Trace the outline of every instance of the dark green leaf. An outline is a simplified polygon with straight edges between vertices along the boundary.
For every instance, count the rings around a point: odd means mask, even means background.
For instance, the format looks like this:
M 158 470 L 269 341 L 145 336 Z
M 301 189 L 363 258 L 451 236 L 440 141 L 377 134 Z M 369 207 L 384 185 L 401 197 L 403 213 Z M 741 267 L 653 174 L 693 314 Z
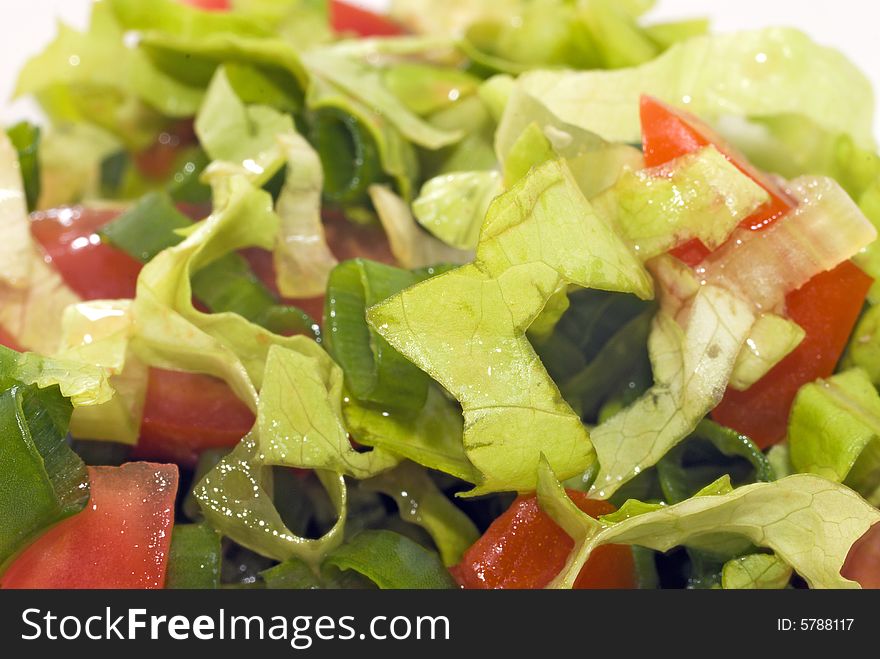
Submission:
M 165 587 L 169 589 L 219 589 L 222 553 L 219 533 L 205 524 L 176 524 L 173 529 Z
M 342 570 L 353 570 L 367 577 L 381 589 L 453 589 L 456 584 L 436 553 L 430 551 L 404 536 L 387 531 L 364 531 L 329 554 L 325 560 L 325 564 L 333 565 Z

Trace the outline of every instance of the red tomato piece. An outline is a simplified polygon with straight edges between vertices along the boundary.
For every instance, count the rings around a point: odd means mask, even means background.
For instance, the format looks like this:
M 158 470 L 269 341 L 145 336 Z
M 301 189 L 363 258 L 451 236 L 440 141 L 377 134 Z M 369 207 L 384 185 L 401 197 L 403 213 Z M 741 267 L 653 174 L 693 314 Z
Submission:
M 203 10 L 210 11 L 227 11 L 231 9 L 230 0 L 183 0 L 184 3 Z
M 646 165 L 650 167 L 658 166 L 712 144 L 739 169 L 764 188 L 770 194 L 770 200 L 741 223 L 742 227 L 754 230 L 761 230 L 792 209 L 797 204 L 774 180 L 750 164 L 746 158 L 697 117 L 669 105 L 651 96 L 642 95 L 640 103 L 643 149 Z M 673 255 L 691 266 L 699 264 L 710 252 L 699 240 L 692 240 L 671 251 Z
M 460 563 L 451 570 L 458 583 L 468 589 L 539 589 L 547 586 L 562 569 L 574 545 L 573 540 L 540 508 L 535 495 L 518 497 L 507 511 L 497 518 L 478 541 L 466 551 Z M 597 548 L 582 569 L 574 585 L 578 589 L 636 588 L 634 564 L 631 549 L 625 546 L 609 545 Z M 614 507 L 607 502 L 590 499 L 583 493 L 569 490 L 568 494 L 580 509 L 593 517 L 614 512 Z
M 164 587 L 178 481 L 177 466 L 138 462 L 116 467 L 89 467 L 91 498 L 84 510 L 54 526 L 17 557 L 2 577 L 2 588 L 125 589 L 155 589 Z
M 42 246 L 47 258 L 54 266 L 68 286 L 84 300 L 105 299 L 129 299 L 134 297 L 137 278 L 142 266 L 139 262 L 115 247 L 103 242 L 96 232 L 119 215 L 119 210 L 70 207 L 36 213 L 32 216 L 31 231 L 34 238 Z
M 182 148 L 197 143 L 196 137 L 192 120 L 183 120 L 174 124 L 158 135 L 155 142 L 149 147 L 134 155 L 133 160 L 137 170 L 147 178 L 157 181 L 162 181 L 166 179 L 173 173 L 178 154 Z
M 330 24 L 337 33 L 352 33 L 362 37 L 398 36 L 404 33 L 403 27 L 385 17 L 345 2 L 337 0 L 330 0 Z
M 809 382 L 832 375 L 862 309 L 866 295 L 874 281 L 848 260 L 832 270 L 817 275 L 801 288 L 790 293 L 786 298 L 788 316 L 805 330 L 806 336 L 799 346 L 760 380 L 744 392 L 728 389 L 721 403 L 711 414 L 714 420 L 749 436 L 763 449 L 777 443 L 785 437 L 790 409 L 800 387 Z
M 841 575 L 846 578 L 859 583 L 865 589 L 880 589 L 880 523 L 872 526 L 851 548 L 841 570 Z
M 19 351 L 19 352 L 23 351 L 22 347 L 18 343 L 14 336 L 3 328 L 0 326 L 0 345 L 4 346 L 13 350 Z
M 255 421 L 254 413 L 238 399 L 225 382 L 211 376 L 152 368 L 150 373 L 138 444 L 133 454 L 139 458 L 169 460 L 188 466 L 194 465 L 202 451 L 211 448 L 233 447 L 251 430 Z

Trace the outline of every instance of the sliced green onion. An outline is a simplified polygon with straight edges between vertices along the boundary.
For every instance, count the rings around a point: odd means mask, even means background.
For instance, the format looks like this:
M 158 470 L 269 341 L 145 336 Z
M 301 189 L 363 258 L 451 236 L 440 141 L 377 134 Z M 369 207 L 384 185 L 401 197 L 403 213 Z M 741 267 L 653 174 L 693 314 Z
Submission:
M 7 134 L 17 152 L 24 189 L 28 207 L 31 212 L 36 209 L 41 190 L 41 184 L 39 154 L 39 150 L 41 138 L 41 132 L 39 127 L 28 122 L 21 122 L 7 129 Z

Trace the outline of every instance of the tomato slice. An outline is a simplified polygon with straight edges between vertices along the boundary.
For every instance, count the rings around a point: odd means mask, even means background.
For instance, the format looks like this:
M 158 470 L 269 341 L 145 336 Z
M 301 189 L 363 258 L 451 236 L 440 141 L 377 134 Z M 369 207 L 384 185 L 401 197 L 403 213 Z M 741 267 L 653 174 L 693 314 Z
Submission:
M 673 107 L 654 97 L 643 95 L 640 101 L 643 149 L 646 165 L 650 167 L 658 166 L 711 144 L 727 157 L 738 169 L 750 177 L 768 192 L 771 199 L 742 222 L 740 226 L 753 230 L 761 230 L 795 207 L 796 203 L 774 180 L 750 164 L 746 158 L 697 117 Z M 698 264 L 711 252 L 699 240 L 693 240 L 672 250 L 672 254 L 692 267 Z
M 253 413 L 232 391 L 224 381 L 205 375 L 151 368 L 138 444 L 133 455 L 140 459 L 163 459 L 189 466 L 195 465 L 200 453 L 206 449 L 233 447 L 251 430 L 255 421 Z
M 120 210 L 71 207 L 36 213 L 32 216 L 31 231 L 34 238 L 42 246 L 47 258 L 54 266 L 68 286 L 84 300 L 105 299 L 129 299 L 134 297 L 137 278 L 142 265 L 124 252 L 102 241 L 96 232 L 119 215 Z
M 880 523 L 872 526 L 851 548 L 841 570 L 841 575 L 848 579 L 858 582 L 865 589 L 880 589 Z
M 24 350 L 18 343 L 14 336 L 3 328 L 0 326 L 0 345 L 20 352 Z
M 227 11 L 231 9 L 230 0 L 183 0 L 184 3 L 203 10 L 210 11 Z
M 343 33 L 352 33 L 362 37 L 370 37 L 395 36 L 404 34 L 403 27 L 383 16 L 339 0 L 331 0 L 329 8 L 331 25 L 336 32 Z
M 156 589 L 164 586 L 178 481 L 178 471 L 176 466 L 141 462 L 126 464 L 120 467 L 89 467 L 91 499 L 83 511 L 59 523 L 39 538 L 14 560 L 0 580 L 3 588 L 124 589 Z
M 721 403 L 711 414 L 714 420 L 749 436 L 763 449 L 784 439 L 790 410 L 795 397 L 801 386 L 818 378 L 828 377 L 832 374 L 856 323 L 873 280 L 848 260 L 830 271 L 819 274 L 802 287 L 786 296 L 787 315 L 805 330 L 806 336 L 798 347 L 748 390 L 741 392 L 729 388 Z
M 458 583 L 468 589 L 538 589 L 547 586 L 562 569 L 574 545 L 573 540 L 540 508 L 535 495 L 518 497 L 507 511 L 497 518 L 478 541 L 466 551 L 460 563 L 451 570 Z M 623 546 L 609 545 L 597 548 L 582 569 L 574 585 L 578 589 L 636 588 L 634 563 L 631 548 Z M 567 492 L 580 509 L 594 517 L 614 511 L 614 507 L 607 502 L 590 499 L 583 493 L 576 491 Z

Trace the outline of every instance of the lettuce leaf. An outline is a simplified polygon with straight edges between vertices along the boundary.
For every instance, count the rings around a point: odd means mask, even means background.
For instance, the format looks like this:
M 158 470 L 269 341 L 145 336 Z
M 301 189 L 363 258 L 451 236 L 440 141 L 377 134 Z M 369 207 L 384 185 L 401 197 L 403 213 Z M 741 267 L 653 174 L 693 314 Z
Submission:
M 247 106 L 238 97 L 231 85 L 225 69 L 221 67 L 213 77 L 204 101 L 195 120 L 195 130 L 202 147 L 211 158 L 233 164 L 260 185 L 272 177 L 284 164 L 284 156 L 277 141 L 277 136 L 295 134 L 294 125 L 291 117 L 261 105 Z
M 369 189 L 370 198 L 388 237 L 392 252 L 399 263 L 405 268 L 414 269 L 445 263 L 461 264 L 469 262 L 473 257 L 472 252 L 455 248 L 450 246 L 421 229 L 415 220 L 408 204 L 387 186 L 372 185 Z
M 257 444 L 261 459 L 265 464 L 323 470 L 346 474 L 359 479 L 370 477 L 395 465 L 400 460 L 394 455 L 378 448 L 368 452 L 358 452 L 352 446 L 342 419 L 341 409 L 343 377 L 341 368 L 324 352 L 307 355 L 275 345 L 269 349 L 257 415 Z
M 231 312 L 204 314 L 193 307 L 191 278 L 197 272 L 232 251 L 252 246 L 272 249 L 279 227 L 279 219 L 272 209 L 272 200 L 267 192 L 257 189 L 245 177 L 215 172 L 213 181 L 215 209 L 207 219 L 193 226 L 184 241 L 160 253 L 144 267 L 138 280 L 137 294 L 132 309 L 136 329 L 132 344 L 138 356 L 152 366 L 205 373 L 225 380 L 239 397 L 256 412 L 258 392 L 263 382 L 263 374 L 270 347 L 276 344 L 321 360 L 326 354 L 314 341 L 304 336 L 281 337 Z
M 203 92 L 157 69 L 141 49 L 127 47 L 124 42 L 124 29 L 117 21 L 110 3 L 96 3 L 94 7 L 88 32 L 80 33 L 60 23 L 58 37 L 39 55 L 28 61 L 20 74 L 15 92 L 16 96 L 39 94 L 46 110 L 54 118 L 64 118 L 93 123 L 111 131 L 127 144 L 135 148 L 147 146 L 162 128 L 162 116 L 177 117 L 192 116 L 198 108 Z
M 735 362 L 729 385 L 736 390 L 745 391 L 765 375 L 800 344 L 805 335 L 805 331 L 793 321 L 774 314 L 761 314 L 757 319 L 746 341 Z
M 426 182 L 422 188 L 418 198 L 413 202 L 412 209 L 419 224 L 448 245 L 464 250 L 474 250 L 478 243 L 480 230 L 491 202 L 502 190 L 499 172 L 492 170 L 487 171 L 457 172 L 438 176 Z
M 259 458 L 258 441 L 251 433 L 194 487 L 194 494 L 208 523 L 236 542 L 262 555 L 281 561 L 297 557 L 316 570 L 327 553 L 342 543 L 346 520 L 347 492 L 344 478 L 340 475 L 319 471 L 319 476 L 327 490 L 338 516 L 336 523 L 325 535 L 317 539 L 308 539 L 295 535 L 286 525 L 272 500 L 273 486 L 271 467 L 264 465 Z
M 635 403 L 592 430 L 592 441 L 598 455 L 600 469 L 591 489 L 593 496 L 606 499 L 625 483 L 656 463 L 673 447 L 692 432 L 703 417 L 720 402 L 738 354 L 751 329 L 755 319 L 747 303 L 718 287 L 705 286 L 695 296 L 681 328 L 666 311 L 661 311 L 655 319 L 649 342 L 655 385 Z
M 796 397 L 789 420 L 788 440 L 792 465 L 798 472 L 813 473 L 837 482 L 845 483 L 870 498 L 880 487 L 880 397 L 865 372 L 856 368 L 803 386 Z
M 30 278 L 32 261 L 30 257 L 31 247 L 30 224 L 17 152 L 5 132 L 0 133 L 0 260 L 4 264 L 0 278 L 0 285 L 20 289 L 27 286 Z
M 550 587 L 570 587 L 595 548 L 607 544 L 633 544 L 664 552 L 680 544 L 719 555 L 746 550 L 752 545 L 769 549 L 804 578 L 811 588 L 857 588 L 857 584 L 841 576 L 840 571 L 853 544 L 880 520 L 880 512 L 848 488 L 814 475 L 800 474 L 769 483 L 758 483 L 731 490 L 723 481 L 705 489 L 692 498 L 676 505 L 655 507 L 637 502 L 623 506 L 614 517 L 606 516 L 596 520 L 581 512 L 568 498 L 547 464 L 542 463 L 538 483 L 539 504 L 575 539 L 575 547 L 562 571 Z M 636 514 L 622 515 L 626 507 Z
M 694 153 L 686 155 L 658 168 L 634 171 L 625 168 L 615 184 L 591 202 L 604 214 L 622 237 L 629 241 L 643 260 L 651 259 L 690 239 L 698 239 L 712 250 L 720 246 L 741 221 L 749 216 L 769 198 L 766 192 L 713 147 L 709 146 Z
M 413 143 L 429 149 L 437 149 L 457 142 L 463 135 L 455 131 L 444 131 L 435 128 L 410 111 L 388 88 L 384 82 L 382 70 L 371 66 L 365 62 L 349 56 L 333 47 L 326 47 L 312 50 L 303 55 L 303 61 L 311 76 L 319 77 L 326 82 L 341 89 L 382 116 L 384 120 L 399 130 L 402 135 Z
M 722 575 L 722 589 L 782 589 L 787 586 L 793 573 L 791 566 L 774 554 L 749 554 L 729 561 L 723 566 Z
M 323 295 L 326 289 L 329 276 L 337 261 L 327 244 L 321 217 L 321 197 L 323 182 L 323 174 L 319 156 L 307 141 L 299 134 L 281 134 L 278 139 L 288 164 L 285 181 L 276 204 L 276 212 L 281 220 L 280 234 L 274 253 L 277 283 L 281 296 L 297 298 L 305 298 Z
M 343 570 L 353 570 L 367 577 L 381 589 L 455 589 L 457 585 L 436 554 L 404 536 L 387 530 L 366 530 L 360 532 L 345 544 L 333 550 L 325 559 L 325 563 Z
M 111 441 L 133 445 L 138 442 L 148 379 L 147 367 L 133 352 L 131 346 L 134 324 L 129 300 L 84 302 L 67 308 L 62 319 L 62 339 L 60 356 L 82 365 L 97 365 L 109 375 L 109 385 L 116 394 L 108 400 L 96 405 L 74 407 L 69 430 L 74 436 L 95 440 Z
M 367 311 L 369 324 L 394 347 L 441 384 L 462 404 L 465 421 L 464 446 L 467 456 L 484 478 L 472 494 L 504 490 L 529 490 L 535 485 L 535 467 L 542 451 L 566 478 L 584 470 L 594 459 L 589 437 L 579 418 L 563 400 L 524 334 L 552 294 L 566 285 L 635 292 L 645 298 L 652 296 L 651 280 L 632 253 L 590 208 L 564 164 L 552 161 L 536 169 L 492 204 L 480 238 L 476 261 L 408 289 Z
M 846 353 L 843 360 L 843 367 L 856 367 L 863 369 L 875 385 L 880 385 L 880 306 L 875 305 L 868 308 L 859 320 L 855 328 Z
M 58 350 L 62 334 L 61 321 L 64 310 L 70 305 L 80 301 L 79 297 L 69 288 L 55 269 L 46 262 L 42 254 L 31 244 L 25 249 L 30 261 L 30 278 L 28 286 L 22 289 L 10 287 L 0 282 L 0 325 L 14 337 L 21 346 L 43 355 L 52 355 Z
M 754 116 L 790 113 L 805 116 L 827 131 L 851 134 L 859 146 L 873 146 L 873 94 L 868 79 L 836 50 L 820 46 L 795 29 L 772 28 L 763 30 L 699 37 L 680 43 L 650 62 L 634 68 L 604 72 L 535 71 L 522 76 L 518 84 L 562 119 L 611 141 L 638 142 L 640 138 L 638 104 L 639 94 L 648 93 L 674 104 L 685 104 L 692 112 L 710 120 L 724 114 Z

